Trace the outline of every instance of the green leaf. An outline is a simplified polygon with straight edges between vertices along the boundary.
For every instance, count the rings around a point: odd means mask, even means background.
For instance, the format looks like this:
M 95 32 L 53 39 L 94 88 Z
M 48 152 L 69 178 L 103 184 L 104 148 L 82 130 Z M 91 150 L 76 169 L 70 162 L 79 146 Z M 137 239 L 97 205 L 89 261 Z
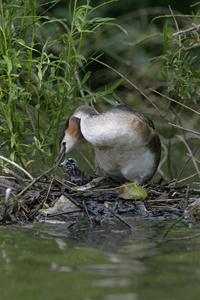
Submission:
M 86 84 L 84 83 L 87 82 L 87 81 L 90 77 L 91 73 L 89 70 L 84 76 L 81 83 L 82 85 Z
M 21 39 L 16 39 L 15 41 L 22 46 L 23 46 L 32 51 L 36 51 L 35 52 L 41 55 L 41 53 L 36 49 L 25 44 L 25 42 Z
M 117 106 L 115 105 L 119 104 L 116 100 L 109 96 L 102 96 L 102 97 L 105 101 L 113 106 Z
M 40 81 L 42 81 L 43 76 L 41 68 L 41 65 L 38 65 L 36 66 L 38 70 L 38 76 Z
M 35 12 L 34 5 L 34 1 L 33 0 L 29 0 L 30 7 L 31 9 L 31 13 L 33 17 Z
M 16 39 L 16 43 L 17 41 L 20 45 L 25 46 L 26 46 L 25 41 L 22 39 Z
M 0 132 L 5 130 L 6 129 L 1 126 L 0 127 Z
M 30 160 L 28 161 L 27 161 L 26 165 L 27 163 L 27 167 L 30 163 L 34 162 L 34 160 Z
M 11 147 L 12 149 L 15 143 L 15 135 L 12 135 L 10 140 L 11 144 Z
M 10 74 L 12 70 L 12 64 L 11 60 L 8 56 L 4 55 L 3 56 L 4 60 L 7 65 L 7 70 L 8 74 Z
M 92 10 L 94 8 L 89 5 L 81 5 L 80 7 L 85 9 Z
M 165 51 L 169 51 L 169 45 L 168 30 L 168 22 L 167 20 L 164 26 L 163 33 L 163 42 L 165 50 Z
M 199 74 L 193 67 L 189 62 L 185 61 L 184 60 L 184 64 L 187 70 L 188 69 L 189 69 L 194 77 L 198 79 L 200 78 L 200 75 Z
M 75 56 L 76 58 L 77 59 L 86 61 L 86 58 L 82 55 L 79 54 Z
M 7 4 L 3 3 L 3 7 L 5 11 L 11 9 L 15 9 L 19 8 L 20 10 L 21 6 L 20 5 L 14 4 Z
M 147 193 L 145 189 L 141 186 L 137 184 L 133 183 L 126 183 L 122 185 L 121 185 L 119 189 L 119 197 L 125 199 L 145 199 L 147 197 Z
M 38 138 L 34 136 L 33 139 L 34 137 L 35 144 L 38 149 L 40 147 L 40 143 L 38 139 L 36 139 Z
M 125 77 L 122 78 L 113 85 L 108 89 L 107 89 L 106 93 L 109 94 L 111 93 L 124 81 Z
M 168 67 L 164 66 L 163 67 L 161 73 L 166 81 L 168 80 Z
M 10 157 L 11 161 L 15 161 L 15 151 L 13 151 L 10 155 Z

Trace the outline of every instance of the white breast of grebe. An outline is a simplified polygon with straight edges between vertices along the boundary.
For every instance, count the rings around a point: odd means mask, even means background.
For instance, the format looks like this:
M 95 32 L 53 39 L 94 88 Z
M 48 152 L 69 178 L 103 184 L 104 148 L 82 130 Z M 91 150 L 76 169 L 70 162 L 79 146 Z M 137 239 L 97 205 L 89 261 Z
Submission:
M 107 174 L 116 179 L 120 180 L 124 178 L 129 181 L 141 184 L 152 178 L 157 168 L 160 158 L 160 151 L 161 147 L 160 140 L 154 128 L 152 121 L 142 114 L 132 110 L 130 110 L 124 106 L 119 105 L 101 114 L 97 114 L 91 107 L 84 106 L 77 109 L 67 122 L 61 141 L 61 150 L 57 159 L 59 161 L 63 157 L 64 153 L 68 153 L 80 139 L 84 137 L 94 147 L 97 159 L 100 166 Z
M 89 116 L 85 115 L 81 118 L 80 125 L 81 131 L 85 139 L 92 144 L 95 150 L 97 160 L 101 168 L 112 177 L 121 179 L 124 178 L 130 181 L 140 184 L 152 177 L 157 167 L 157 155 L 154 154 L 149 144 L 156 134 L 153 128 L 135 114 L 129 111 L 111 110 L 99 115 Z

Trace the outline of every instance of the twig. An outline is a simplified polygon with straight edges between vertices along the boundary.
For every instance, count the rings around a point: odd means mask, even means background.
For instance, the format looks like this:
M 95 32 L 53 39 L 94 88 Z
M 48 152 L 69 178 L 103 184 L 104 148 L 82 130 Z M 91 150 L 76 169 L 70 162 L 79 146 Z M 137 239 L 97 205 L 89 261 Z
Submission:
M 4 187 L 5 188 L 10 188 L 14 190 L 19 191 L 23 188 L 25 187 L 21 185 L 20 185 L 5 178 L 0 178 L 0 186 Z
M 95 169 L 87 158 L 82 151 L 80 151 L 79 147 L 75 147 L 76 149 L 83 158 L 93 171 L 95 171 Z
M 10 174 L 16 179 L 24 183 L 25 183 L 25 179 L 11 170 L 7 167 L 2 165 L 0 165 L 1 168 L 3 168 L 3 170 L 6 174 Z
M 189 200 L 191 185 L 189 184 L 188 183 L 187 188 L 185 194 L 185 195 L 184 199 L 188 201 Z
M 82 212 L 82 209 L 79 209 L 71 211 L 57 213 L 55 214 L 48 214 L 47 217 L 52 217 L 61 216 L 67 214 L 72 214 Z
M 169 4 L 169 9 L 173 18 L 175 25 L 177 30 L 179 30 L 178 22 L 177 21 L 172 10 L 170 5 Z M 181 45 L 182 47 L 181 41 L 181 37 L 177 38 L 180 40 L 178 41 L 179 47 L 179 55 L 178 53 L 180 59 L 181 51 Z
M 12 191 L 12 189 L 11 188 L 7 188 L 6 191 L 5 195 L 5 199 L 4 201 L 6 204 L 9 198 L 9 196 Z
M 190 129 L 182 127 L 182 126 L 169 122 L 168 123 L 168 124 L 174 127 L 176 127 L 185 131 L 187 131 L 192 133 L 196 135 L 200 135 L 200 132 L 194 131 Z M 197 138 L 199 138 L 198 136 Z
M 183 212 L 183 215 L 174 222 L 169 228 L 164 235 L 163 238 L 164 239 L 172 228 L 180 221 L 184 218 L 185 214 Z M 187 188 L 185 194 L 184 200 L 188 201 L 190 192 L 190 187 L 191 187 L 189 183 L 187 186 Z
M 89 189 L 92 189 L 96 187 L 101 185 L 103 183 L 107 181 L 109 177 L 107 176 L 100 176 L 102 177 L 98 177 L 94 179 L 88 183 L 84 185 L 78 186 L 71 188 L 75 191 L 85 191 Z
M 192 154 L 193 155 L 190 155 L 186 162 L 184 164 L 175 181 L 174 186 L 175 187 L 176 186 L 179 179 L 185 168 L 188 163 L 194 156 L 198 149 L 197 147 Z
M 164 235 L 163 238 L 164 240 L 165 238 L 173 227 L 180 221 L 184 218 L 184 215 L 182 216 L 175 221 L 168 229 Z
M 177 183 L 181 183 L 190 179 L 198 175 L 198 173 L 195 173 L 191 175 L 178 181 L 177 182 Z M 173 179 L 169 184 L 169 186 L 174 185 L 174 181 L 177 179 Z
M 150 89 L 150 90 L 159 95 L 177 104 L 182 106 L 191 111 L 199 115 L 200 117 L 200 113 L 197 111 L 189 107 L 184 104 L 169 97 L 151 88 Z
M 179 137 L 185 145 L 190 155 L 193 162 L 195 168 L 199 176 L 200 179 L 200 172 L 197 164 L 195 160 L 192 152 L 189 146 L 183 137 L 179 135 L 176 136 Z M 199 149 L 197 148 L 195 152 Z
M 26 112 L 29 118 L 31 127 L 32 127 L 34 133 L 38 132 L 37 131 L 34 123 L 29 110 L 28 106 L 26 106 Z
M 164 119 L 164 115 L 159 109 L 147 96 L 144 92 L 143 92 L 135 85 L 129 80 L 127 78 L 123 78 L 125 77 L 119 72 L 110 66 L 103 62 L 97 59 L 93 58 L 90 59 L 94 61 L 95 61 L 101 64 L 110 69 L 126 81 L 135 89 L 145 98 L 149 101 L 154 108 L 158 111 L 162 118 L 163 117 Z
M 200 236 L 200 233 L 195 234 L 190 236 L 181 237 L 177 238 L 170 238 L 165 240 L 164 242 L 175 241 L 186 240 L 195 238 Z
M 196 158 L 194 158 L 196 162 L 200 163 L 200 160 Z
M 109 212 L 110 212 L 118 219 L 123 223 L 130 228 L 131 233 L 135 233 L 136 231 L 135 227 L 122 218 L 121 216 L 117 214 L 110 208 L 106 205 L 104 205 Z
M 178 31 L 178 32 L 171 34 L 174 36 L 180 35 L 184 35 L 189 32 L 194 31 L 196 30 L 197 32 L 200 28 L 200 24 L 196 24 L 192 23 L 192 27 L 187 29 Z
M 82 204 L 77 201 L 67 193 L 65 192 L 62 194 L 67 197 L 70 201 L 78 207 L 80 207 L 81 209 L 85 209 L 84 208 L 83 204 Z M 97 216 L 97 214 L 93 211 L 91 209 L 87 208 L 88 211 L 94 215 Z
M 53 167 L 46 171 L 36 178 L 32 180 L 33 181 L 16 196 L 19 197 L 27 190 L 36 182 L 43 176 L 51 171 L 57 167 L 57 166 L 54 165 Z
M 49 185 L 48 190 L 43 202 L 43 209 L 46 203 L 46 201 L 49 195 L 53 181 L 54 180 L 52 177 Z
M 83 200 L 83 203 L 82 201 L 84 209 L 89 220 L 92 225 L 92 220 L 90 215 L 89 214 L 87 207 L 85 204 L 85 200 Z
M 0 160 L 1 159 L 8 162 L 14 166 L 19 169 L 23 172 L 32 180 L 34 180 L 34 178 L 23 168 L 14 162 L 2 156 L 0 156 Z

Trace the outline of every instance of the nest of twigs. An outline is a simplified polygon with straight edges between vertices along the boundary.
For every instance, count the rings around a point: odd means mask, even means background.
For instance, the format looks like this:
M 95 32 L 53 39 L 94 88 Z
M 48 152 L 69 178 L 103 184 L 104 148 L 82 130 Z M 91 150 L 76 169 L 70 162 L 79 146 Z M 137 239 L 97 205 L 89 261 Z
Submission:
M 199 218 L 200 204 L 200 196 L 199 191 L 192 190 L 189 185 L 179 187 L 173 186 L 173 182 L 163 183 L 149 183 L 144 186 L 145 195 L 128 193 L 128 197 L 123 194 L 121 189 L 129 185 L 114 182 L 107 178 L 98 186 L 86 184 L 92 180 L 91 176 L 79 170 L 75 174 L 72 170 L 68 170 L 61 178 L 56 175 L 48 175 L 53 168 L 42 174 L 38 178 L 26 180 L 15 173 L 6 167 L 3 167 L 7 175 L 0 178 L 0 185 L 2 189 L 2 200 L 0 206 L 0 220 L 1 224 L 23 223 L 40 221 L 57 222 L 66 222 L 68 226 L 72 226 L 74 223 L 88 220 L 88 222 L 101 223 L 104 219 L 116 218 L 131 228 L 130 219 L 147 219 L 160 220 L 184 218 Z

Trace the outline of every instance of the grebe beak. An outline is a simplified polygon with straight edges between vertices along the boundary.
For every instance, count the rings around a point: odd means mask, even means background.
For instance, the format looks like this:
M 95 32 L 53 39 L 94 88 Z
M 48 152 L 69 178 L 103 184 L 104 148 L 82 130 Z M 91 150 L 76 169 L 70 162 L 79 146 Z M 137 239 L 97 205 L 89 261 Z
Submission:
M 58 154 L 58 155 L 55 161 L 53 166 L 56 168 L 60 164 L 64 157 L 66 153 L 66 148 L 64 144 L 63 146 Z

